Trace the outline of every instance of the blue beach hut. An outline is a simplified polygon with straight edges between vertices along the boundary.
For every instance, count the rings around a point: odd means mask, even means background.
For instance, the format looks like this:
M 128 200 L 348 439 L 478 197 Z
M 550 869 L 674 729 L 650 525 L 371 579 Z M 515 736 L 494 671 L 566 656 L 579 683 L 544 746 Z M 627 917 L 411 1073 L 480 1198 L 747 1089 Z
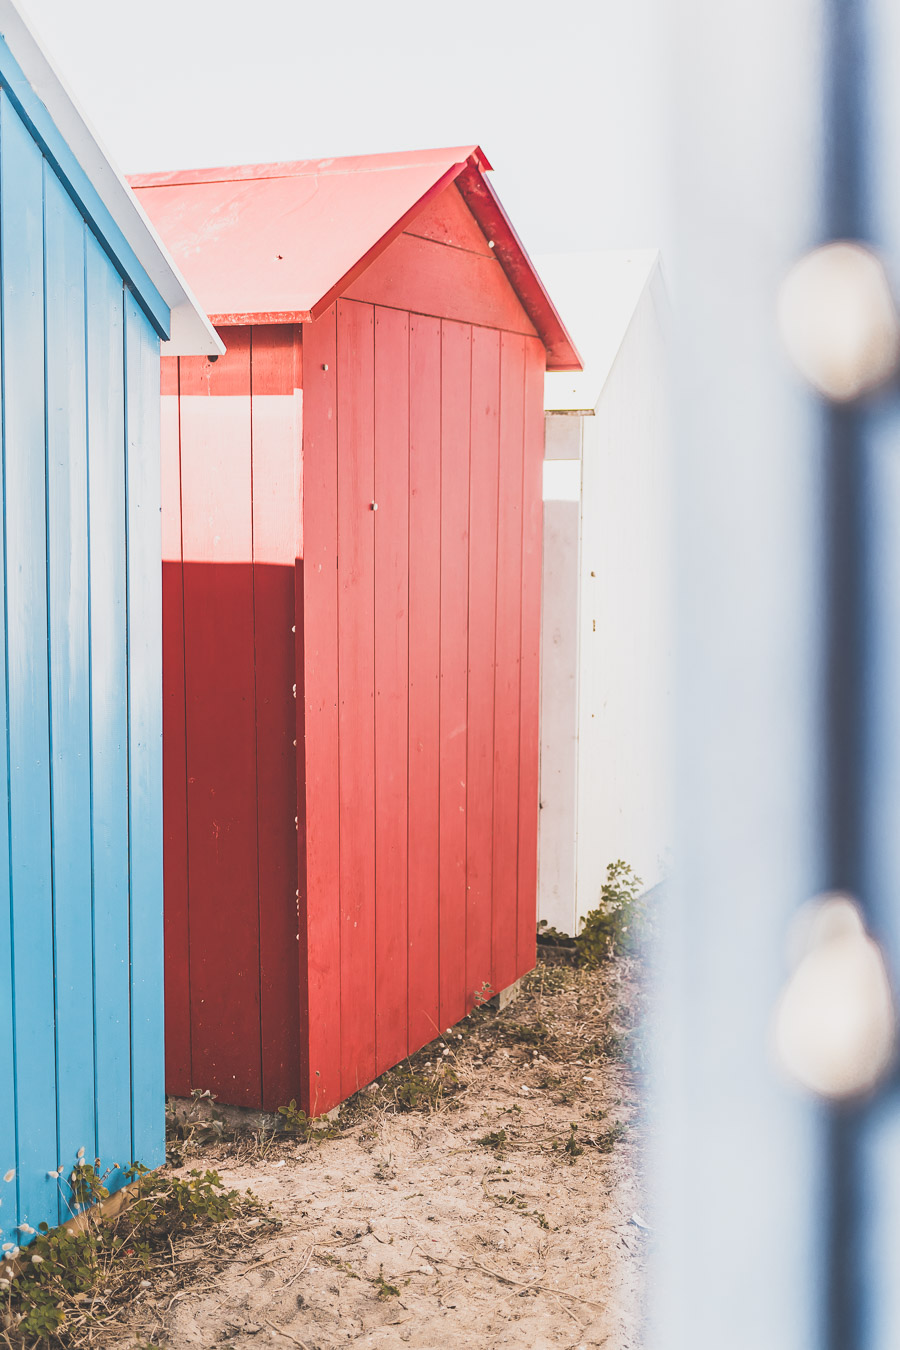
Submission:
M 172 354 L 217 354 L 223 349 L 126 185 L 110 164 L 33 34 L 9 0 L 0 0 L 0 426 L 2 434 L 2 514 L 0 538 L 0 773 L 7 788 L 0 815 L 0 1226 L 5 1244 L 28 1240 L 29 1228 L 66 1219 L 71 1214 L 64 1182 L 79 1151 L 114 1168 L 107 1184 L 116 1189 L 133 1158 L 153 1167 L 164 1157 L 162 952 L 161 662 L 159 465 L 160 343 Z

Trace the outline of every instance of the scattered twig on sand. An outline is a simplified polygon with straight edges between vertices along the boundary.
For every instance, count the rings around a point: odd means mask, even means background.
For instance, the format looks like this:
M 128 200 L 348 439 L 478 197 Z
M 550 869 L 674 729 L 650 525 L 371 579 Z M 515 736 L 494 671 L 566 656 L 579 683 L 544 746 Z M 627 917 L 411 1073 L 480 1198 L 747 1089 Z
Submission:
M 282 1288 L 287 1288 L 291 1287 L 303 1272 L 307 1269 L 315 1250 L 314 1245 L 310 1245 L 304 1255 L 298 1268 L 288 1281 L 284 1283 Z
M 471 1266 L 503 1282 L 525 1289 L 543 1292 L 555 1297 L 563 1296 L 600 1309 L 605 1309 L 608 1305 L 585 1298 L 571 1291 L 561 1289 L 557 1289 L 534 1282 L 524 1282 L 494 1270 L 471 1258 L 468 1266 L 460 1265 L 442 1257 L 432 1256 L 431 1260 L 439 1264 L 443 1264 L 464 1272 Z
M 277 1326 L 266 1317 L 265 1322 L 268 1327 L 279 1335 L 291 1341 L 302 1350 L 309 1350 L 308 1345 L 291 1333 Z
M 292 1254 L 289 1250 L 268 1257 L 249 1266 L 245 1269 L 239 1272 L 242 1277 L 247 1275 L 253 1271 L 265 1266 L 269 1265 L 287 1258 Z

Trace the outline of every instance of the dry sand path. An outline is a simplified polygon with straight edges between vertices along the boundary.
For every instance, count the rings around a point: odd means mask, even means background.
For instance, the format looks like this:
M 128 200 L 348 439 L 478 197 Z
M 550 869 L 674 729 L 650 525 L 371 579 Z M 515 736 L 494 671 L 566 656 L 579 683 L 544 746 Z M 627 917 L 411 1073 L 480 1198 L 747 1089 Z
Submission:
M 404 1346 L 432 1350 L 600 1346 L 620 1350 L 639 1346 L 644 1268 L 652 1232 L 633 1221 L 648 1218 L 639 1179 L 643 1129 L 640 1118 L 640 970 L 622 960 L 593 973 L 541 965 L 518 1000 L 501 1013 L 483 1010 L 349 1105 L 336 1137 L 313 1141 L 242 1139 L 188 1151 L 185 1166 L 213 1166 L 230 1186 L 251 1189 L 270 1205 L 280 1227 L 223 1265 L 205 1250 L 195 1285 L 170 1291 L 156 1282 L 134 1308 L 124 1343 L 165 1347 L 300 1347 L 305 1350 Z M 398 1110 L 413 1098 L 419 1109 Z

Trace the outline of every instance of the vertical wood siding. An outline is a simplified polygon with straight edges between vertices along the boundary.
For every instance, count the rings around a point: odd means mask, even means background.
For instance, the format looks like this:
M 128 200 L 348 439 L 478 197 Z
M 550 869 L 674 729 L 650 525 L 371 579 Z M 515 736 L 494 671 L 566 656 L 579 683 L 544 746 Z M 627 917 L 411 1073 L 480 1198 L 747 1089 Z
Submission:
M 471 408 L 470 404 L 472 335 L 468 325 L 445 321 L 442 325 L 440 497 L 441 520 L 440 647 L 440 798 L 439 949 L 440 1025 L 443 1030 L 460 1020 L 470 1007 L 466 979 L 466 835 L 468 607 L 469 471 Z
M 440 498 L 441 464 L 441 321 L 413 314 L 410 318 L 409 384 L 410 406 L 409 443 L 409 635 L 408 708 L 409 742 L 408 903 L 408 1034 L 411 1045 L 422 1045 L 439 1034 L 439 869 L 440 843 L 439 798 L 440 765 L 440 615 L 441 539 Z M 376 529 L 392 534 L 392 521 L 379 518 Z
M 303 712 L 298 708 L 298 747 L 305 744 L 301 782 L 301 838 L 305 851 L 305 875 L 300 878 L 301 1029 L 308 1047 L 301 1094 L 311 1112 L 326 1110 L 341 1099 L 341 1022 L 338 984 L 341 960 L 340 855 L 340 792 L 338 772 L 338 565 L 337 538 L 338 482 L 335 408 L 337 381 L 336 352 L 337 318 L 334 306 L 304 333 L 303 490 L 303 607 L 297 618 L 304 635 Z
M 299 425 L 295 403 L 295 331 L 281 326 L 257 326 L 252 330 L 251 389 L 251 429 L 253 448 L 253 575 L 257 772 L 258 798 L 260 997 L 263 1108 L 273 1111 L 297 1095 L 300 1032 L 298 1018 L 298 940 L 295 715 L 294 683 L 295 565 L 299 552 L 300 492 Z
M 302 917 L 310 971 L 302 989 L 304 1021 L 311 1049 L 303 1100 L 320 1112 L 430 1040 L 488 994 L 509 984 L 534 963 L 536 875 L 543 347 L 537 339 L 343 299 L 305 333 L 307 384 L 304 397 L 304 579 L 307 868 Z M 340 1079 L 329 1067 L 339 1055 Z
M 2 334 L 3 638 L 0 695 L 6 798 L 0 817 L 0 864 L 10 917 L 0 925 L 0 1175 L 14 1171 L 14 1182 L 0 1184 L 0 1231 L 7 1242 L 19 1239 L 18 1225 L 68 1218 L 67 1195 L 48 1171 L 72 1165 L 79 1148 L 111 1169 L 114 1188 L 133 1158 L 154 1166 L 163 1156 L 161 854 L 157 420 L 160 347 L 144 316 L 4 92 L 0 92 L 0 330 Z
M 300 342 L 294 326 L 230 329 L 227 354 L 217 362 L 193 357 L 163 361 L 163 660 L 165 776 L 166 1073 L 169 1091 L 186 1096 L 194 1086 L 211 1090 L 226 1102 L 274 1110 L 299 1093 L 300 1024 L 295 675 L 295 568 L 300 549 L 300 461 L 296 370 Z
M 163 662 L 163 807 L 164 855 L 165 1063 L 167 1092 L 179 1096 L 189 1096 L 191 1088 L 190 946 L 188 900 L 188 844 L 184 622 L 184 587 L 182 567 L 179 360 L 163 358 L 161 376 L 162 620 Z
M 287 326 L 228 329 L 228 353 L 217 362 L 183 359 L 163 369 L 164 631 L 168 1085 L 176 1093 L 208 1088 L 230 1103 L 275 1108 L 295 1096 L 314 1114 L 328 1109 L 424 1044 L 533 965 L 535 928 L 543 346 L 536 337 L 418 313 L 401 306 L 344 298 L 303 332 L 302 455 L 298 443 L 299 332 Z M 436 279 L 462 307 L 472 302 L 460 249 L 434 243 L 446 273 Z M 497 268 L 506 306 L 519 303 Z
M 408 838 L 408 703 L 406 694 L 409 651 L 409 454 L 402 451 L 409 445 L 409 316 L 402 311 L 375 307 L 375 499 L 379 507 L 375 524 L 375 798 L 376 936 L 375 961 L 376 997 L 376 1073 L 380 1074 L 407 1054 Z M 379 528 L 382 515 L 391 522 L 390 529 Z

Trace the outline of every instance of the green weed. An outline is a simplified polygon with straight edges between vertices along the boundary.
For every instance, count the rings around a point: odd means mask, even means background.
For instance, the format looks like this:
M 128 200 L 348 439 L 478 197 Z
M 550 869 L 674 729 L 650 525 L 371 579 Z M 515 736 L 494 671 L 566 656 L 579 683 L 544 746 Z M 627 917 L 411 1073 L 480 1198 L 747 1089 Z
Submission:
M 378 1276 L 370 1281 L 375 1287 L 377 1295 L 380 1299 L 386 1300 L 400 1295 L 400 1289 L 396 1286 L 387 1282 L 383 1275 L 383 1266 L 380 1266 Z
M 385 1076 L 382 1081 L 383 1091 L 399 1113 L 419 1111 L 433 1112 L 441 1107 L 445 1099 L 463 1091 L 464 1087 L 453 1067 L 440 1061 L 433 1071 L 418 1071 L 410 1064 L 400 1066 Z
M 577 964 L 590 968 L 594 968 L 612 957 L 636 953 L 646 921 L 646 906 L 640 895 L 642 883 L 628 864 L 621 860 L 608 864 L 606 881 L 602 887 L 599 905 L 582 919 L 578 933 L 575 938 Z
M 495 1153 L 499 1154 L 503 1152 L 504 1148 L 508 1141 L 508 1135 L 505 1129 L 492 1131 L 477 1139 L 476 1141 L 480 1146 L 492 1149 Z
M 593 1138 L 592 1142 L 599 1152 L 606 1154 L 612 1153 L 616 1145 L 626 1137 L 627 1127 L 621 1122 L 617 1122 Z
M 277 1107 L 277 1113 L 282 1119 L 282 1131 L 298 1138 L 304 1143 L 317 1142 L 327 1139 L 332 1139 L 340 1136 L 341 1132 L 335 1123 L 327 1121 L 320 1125 L 300 1108 L 294 1098 L 288 1104 Z
M 109 1173 L 101 1173 L 98 1165 L 79 1160 L 68 1178 L 73 1198 L 72 1207 L 81 1210 L 79 1229 L 53 1228 L 42 1222 L 29 1248 L 8 1251 L 0 1275 L 0 1295 L 5 1301 L 6 1344 L 14 1348 L 46 1344 L 72 1346 L 89 1343 L 101 1322 L 108 1322 L 110 1305 L 133 1301 L 160 1252 L 169 1257 L 174 1237 L 221 1225 L 227 1221 L 253 1214 L 258 1225 L 263 1207 L 254 1196 L 226 1188 L 215 1171 L 195 1171 L 185 1178 L 162 1175 L 135 1163 L 126 1172 L 127 1181 L 136 1184 L 136 1198 L 115 1216 L 106 1219 L 96 1205 L 110 1194 L 106 1185 Z

